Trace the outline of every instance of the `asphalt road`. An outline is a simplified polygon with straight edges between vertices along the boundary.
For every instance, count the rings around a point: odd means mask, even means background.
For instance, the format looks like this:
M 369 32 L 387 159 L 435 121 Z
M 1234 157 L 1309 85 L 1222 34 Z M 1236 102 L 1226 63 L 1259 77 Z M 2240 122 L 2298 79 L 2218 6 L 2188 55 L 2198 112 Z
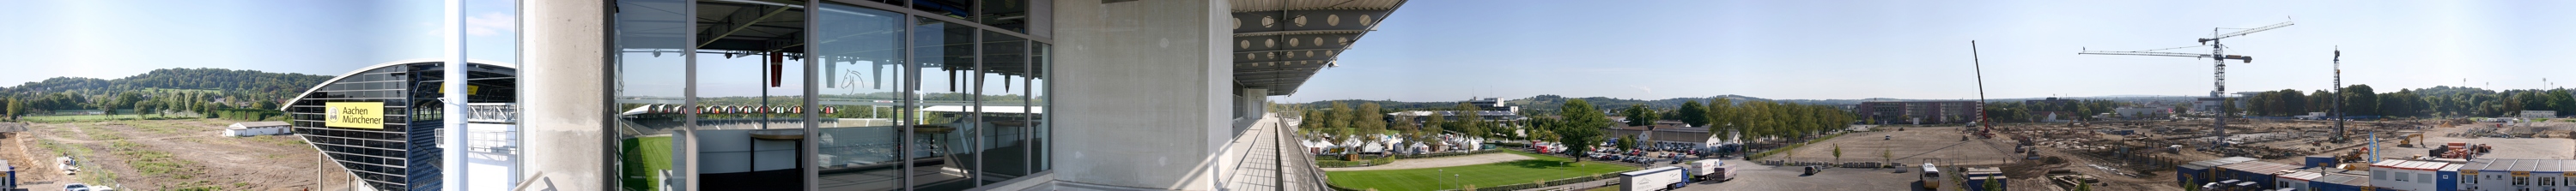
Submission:
M 1727 160 L 1728 163 L 1739 164 L 1745 169 L 1737 171 L 1739 178 L 1723 182 L 1696 182 L 1691 185 L 1677 190 L 1698 191 L 1735 190 L 1917 190 L 1923 190 L 1916 186 L 1918 170 L 1874 169 L 1834 168 L 1812 175 L 1803 175 L 1797 167 L 1755 165 L 1751 162 L 1738 160 Z M 1945 185 L 1944 188 L 1950 188 L 1956 185 Z

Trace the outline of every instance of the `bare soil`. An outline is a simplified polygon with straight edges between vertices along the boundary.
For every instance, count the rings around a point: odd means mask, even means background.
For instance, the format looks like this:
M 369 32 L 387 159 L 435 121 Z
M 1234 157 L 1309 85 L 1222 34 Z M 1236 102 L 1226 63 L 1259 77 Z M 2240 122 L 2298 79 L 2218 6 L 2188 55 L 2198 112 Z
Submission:
M 349 172 L 338 166 L 320 159 L 320 153 L 294 135 L 241 137 L 220 136 L 221 131 L 228 125 L 238 121 L 215 119 L 149 120 L 33 124 L 29 132 L 8 133 L 0 138 L 0 156 L 19 169 L 24 188 L 58 188 L 65 184 L 76 183 L 108 186 L 122 190 L 212 189 L 217 190 L 345 190 L 352 181 Z M 54 163 L 54 157 L 71 156 L 79 163 L 80 171 L 75 175 L 66 175 Z

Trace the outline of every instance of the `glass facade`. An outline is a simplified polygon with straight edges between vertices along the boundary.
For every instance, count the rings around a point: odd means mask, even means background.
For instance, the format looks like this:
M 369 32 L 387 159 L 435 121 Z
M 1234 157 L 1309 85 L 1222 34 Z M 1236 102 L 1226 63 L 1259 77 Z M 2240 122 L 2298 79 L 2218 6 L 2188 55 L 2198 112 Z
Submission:
M 442 62 L 423 62 L 401 62 L 379 65 L 333 79 L 291 100 L 282 108 L 292 119 L 293 131 L 366 184 L 376 190 L 439 190 L 441 149 L 436 145 L 436 133 L 443 128 L 439 84 L 444 82 Z M 511 103 L 515 101 L 515 69 L 478 63 L 470 66 L 468 100 L 475 103 Z M 347 114 L 332 109 L 350 109 L 373 110 L 365 115 L 378 115 L 382 122 L 355 126 L 336 126 L 328 124 L 325 119 Z M 332 108 L 337 104 L 353 104 L 340 106 L 345 108 Z
M 964 190 L 1046 172 L 1045 67 L 1046 38 L 1024 34 L 1033 6 L 1022 0 L 933 0 L 911 1 L 834 0 L 784 4 L 773 1 L 618 0 L 611 34 L 617 53 L 611 64 L 615 112 L 618 164 L 622 190 L 695 189 L 699 190 Z

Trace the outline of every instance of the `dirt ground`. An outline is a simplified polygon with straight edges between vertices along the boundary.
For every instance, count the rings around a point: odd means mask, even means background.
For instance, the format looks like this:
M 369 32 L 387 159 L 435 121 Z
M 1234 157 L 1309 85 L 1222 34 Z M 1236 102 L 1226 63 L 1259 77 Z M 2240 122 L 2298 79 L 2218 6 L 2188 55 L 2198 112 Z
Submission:
M 1903 131 L 1897 131 L 1897 127 L 1879 127 L 1875 131 L 1855 132 L 1802 146 L 1795 150 L 1794 159 L 1788 155 L 1775 155 L 1762 160 L 1786 160 L 1824 162 L 1836 160 L 1832 152 L 1838 144 L 1843 151 L 1840 162 L 1875 162 L 1883 160 L 1882 153 L 1892 155 L 1893 161 L 1913 166 L 1931 160 L 1940 161 L 1940 165 L 1994 165 L 2006 163 L 2014 158 L 2011 152 L 2012 146 L 2008 140 L 1971 138 L 1967 141 L 1959 140 L 1966 134 L 1961 132 L 1959 127 L 1905 127 Z
M 8 133 L 0 138 L 0 156 L 19 169 L 24 188 L 43 190 L 73 183 L 108 186 L 122 190 L 164 190 L 193 188 L 219 190 L 342 190 L 348 188 L 351 177 L 343 168 L 324 162 L 318 152 L 295 136 L 228 137 L 219 135 L 224 128 L 235 121 L 215 119 L 157 120 L 33 124 L 28 132 Z M 70 156 L 78 162 L 79 173 L 67 176 L 54 163 L 54 157 Z
M 2560 138 L 2508 138 L 2486 137 L 2461 137 L 2441 136 L 2446 134 L 2466 131 L 2471 128 L 2431 128 L 2425 130 L 2424 134 L 2415 147 L 2398 147 L 2394 144 L 2386 144 L 2380 145 L 2389 152 L 2381 154 L 2382 157 L 2402 157 L 2414 155 L 2425 155 L 2430 148 L 2419 144 L 2432 143 L 2438 144 L 2456 142 L 2472 144 L 2486 144 L 2493 148 L 2493 152 L 2477 157 L 2482 158 L 2509 159 L 2576 159 L 2576 143 L 2576 139 Z M 2539 124 L 2546 127 L 2565 128 L 2576 125 L 2562 122 L 2551 122 Z M 2488 126 L 2496 123 L 2476 123 L 2468 126 Z M 2395 139 L 2383 135 L 2382 139 Z

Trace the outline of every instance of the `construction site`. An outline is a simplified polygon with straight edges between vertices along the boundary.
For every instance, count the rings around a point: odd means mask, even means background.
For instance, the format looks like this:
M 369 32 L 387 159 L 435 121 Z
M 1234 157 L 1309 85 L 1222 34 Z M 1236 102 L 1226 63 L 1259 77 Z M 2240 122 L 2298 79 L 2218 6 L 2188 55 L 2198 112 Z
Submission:
M 2278 164 L 2304 164 L 2312 157 L 2327 157 L 2338 163 L 2362 163 L 2374 155 L 2381 158 L 2443 157 L 2427 153 L 2453 143 L 2492 150 L 2483 154 L 2448 156 L 2455 158 L 2576 159 L 2576 151 L 2565 149 L 2576 144 L 2576 123 L 2560 122 L 2519 123 L 2514 125 L 2456 119 L 2345 121 L 2346 134 L 2337 136 L 2330 120 L 2232 120 L 2224 138 L 2211 134 L 2209 117 L 2165 120 L 2098 121 L 2067 123 L 2007 123 L 1993 125 L 1990 133 L 1980 133 L 1984 127 L 1880 127 L 1810 144 L 1831 146 L 1798 147 L 1793 156 L 1769 158 L 1764 160 L 1814 162 L 1859 163 L 1863 165 L 1834 165 L 1850 168 L 1889 163 L 1905 168 L 1930 163 L 1945 168 L 2001 168 L 2014 190 L 2072 190 L 2076 184 L 2090 184 L 2095 190 L 2185 190 L 2176 183 L 2175 165 L 2231 157 L 2245 157 Z M 1844 153 L 1841 157 L 1827 156 L 1838 148 Z M 2352 141 L 2334 142 L 2336 136 Z
M 2521 178 L 2528 173 L 2549 173 L 2535 182 L 2551 182 L 2562 171 L 2576 171 L 2576 124 L 2549 120 L 2554 114 L 2522 118 L 2478 118 L 2456 117 L 2400 118 L 2330 116 L 2318 115 L 2298 118 L 2242 117 L 2232 109 L 2228 111 L 2200 111 L 2198 116 L 2177 116 L 2168 119 L 2022 123 L 1990 123 L 1961 126 L 1893 126 L 1862 130 L 1809 145 L 1835 145 L 1830 148 L 1804 147 L 1791 152 L 1806 155 L 1766 160 L 1766 164 L 1805 165 L 1823 163 L 1819 153 L 1834 153 L 1830 167 L 1895 167 L 1902 170 L 1915 165 L 1934 165 L 1949 173 L 1999 167 L 2000 178 L 1969 173 L 1945 175 L 1945 181 L 1924 180 L 1916 190 L 1947 190 L 1961 188 L 1938 185 L 1975 185 L 1978 179 L 2002 179 L 2010 190 L 2074 190 L 2080 186 L 2095 190 L 2210 190 L 2372 190 L 2482 190 L 2474 187 L 2453 187 L 2461 175 L 2476 175 L 2481 168 L 2493 167 Z M 2223 54 L 2228 47 L 2219 40 L 2294 25 L 2287 22 L 2254 28 L 2216 28 L 2210 37 L 2196 39 L 2201 45 L 2138 51 L 2082 51 L 2086 55 L 2158 56 L 2202 58 L 2214 61 L 2213 89 L 2205 100 L 2226 100 L 2226 66 L 2231 61 L 2250 64 L 2252 56 Z M 2409 173 L 2396 173 L 2393 178 L 2371 179 L 2370 175 L 2398 170 L 2423 173 L 2419 181 L 2405 182 Z M 2576 185 L 2542 183 L 2534 187 L 2517 180 L 2511 185 L 2486 188 L 2548 188 Z M 2340 51 L 2336 51 L 2334 87 L 2341 87 Z M 2208 54 L 2157 51 L 2209 47 Z M 1984 103 L 1982 77 L 1980 73 L 1979 103 Z M 1845 156 L 1844 152 L 1856 152 L 1866 157 Z M 2343 108 L 2330 108 L 2329 113 L 2341 113 Z M 1994 121 L 1980 113 L 1983 122 Z

